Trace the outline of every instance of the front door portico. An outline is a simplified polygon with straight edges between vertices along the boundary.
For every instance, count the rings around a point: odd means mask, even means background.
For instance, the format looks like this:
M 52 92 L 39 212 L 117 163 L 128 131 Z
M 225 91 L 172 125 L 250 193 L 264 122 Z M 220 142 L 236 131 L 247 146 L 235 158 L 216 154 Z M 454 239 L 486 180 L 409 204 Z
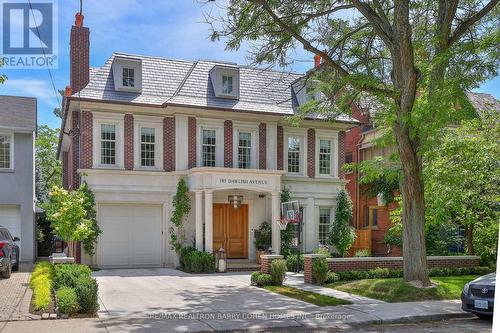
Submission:
M 237 259 L 248 258 L 248 205 L 244 204 L 236 208 L 229 204 L 222 204 L 218 203 L 213 205 L 213 248 L 216 252 L 221 247 L 225 249 L 227 257 L 231 259 Z

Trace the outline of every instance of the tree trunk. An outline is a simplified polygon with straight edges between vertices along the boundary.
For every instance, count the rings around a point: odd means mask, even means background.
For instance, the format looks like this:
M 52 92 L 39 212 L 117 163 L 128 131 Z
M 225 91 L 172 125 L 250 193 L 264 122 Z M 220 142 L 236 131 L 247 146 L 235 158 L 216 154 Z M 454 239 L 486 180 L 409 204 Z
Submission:
M 473 225 L 468 225 L 466 228 L 465 232 L 466 240 L 466 244 L 467 254 L 470 255 L 474 255 L 473 236 Z

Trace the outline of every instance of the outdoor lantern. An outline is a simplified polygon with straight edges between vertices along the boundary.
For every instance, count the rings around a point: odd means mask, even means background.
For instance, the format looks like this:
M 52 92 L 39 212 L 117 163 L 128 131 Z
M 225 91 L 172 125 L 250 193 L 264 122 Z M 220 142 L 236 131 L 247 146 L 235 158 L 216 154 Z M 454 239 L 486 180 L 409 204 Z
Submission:
M 217 267 L 217 271 L 221 273 L 225 273 L 227 268 L 227 257 L 224 249 L 222 247 L 217 251 L 216 255 Z
M 243 200 L 243 196 L 241 195 L 231 195 L 227 197 L 230 204 L 232 204 L 234 208 L 239 208 Z

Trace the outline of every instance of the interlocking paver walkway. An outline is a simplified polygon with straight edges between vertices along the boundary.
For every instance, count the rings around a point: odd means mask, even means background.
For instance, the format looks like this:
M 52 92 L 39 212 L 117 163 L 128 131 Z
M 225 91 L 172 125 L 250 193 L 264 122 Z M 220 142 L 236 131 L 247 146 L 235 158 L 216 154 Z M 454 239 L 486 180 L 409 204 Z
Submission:
M 0 290 L 3 290 L 0 294 L 0 321 L 33 319 L 33 316 L 29 314 L 29 304 L 32 293 L 28 286 L 30 277 L 30 272 L 13 272 L 9 279 L 0 279 Z

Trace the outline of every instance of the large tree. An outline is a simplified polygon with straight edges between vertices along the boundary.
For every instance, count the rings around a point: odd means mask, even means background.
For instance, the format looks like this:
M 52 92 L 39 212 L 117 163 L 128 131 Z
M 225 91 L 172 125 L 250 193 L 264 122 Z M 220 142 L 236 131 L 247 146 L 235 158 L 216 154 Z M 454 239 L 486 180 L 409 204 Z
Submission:
M 48 199 L 49 192 L 53 186 L 62 186 L 62 166 L 56 155 L 59 135 L 59 130 L 50 128 L 46 125 L 39 125 L 37 131 L 37 135 L 35 147 L 36 171 L 35 175 L 36 183 L 36 197 L 39 202 L 46 202 Z
M 367 1 L 317 0 L 229 0 L 226 13 L 217 17 L 207 15 L 213 29 L 212 39 L 225 38 L 228 49 L 237 49 L 246 41 L 255 64 L 269 63 L 288 66 L 294 48 L 301 47 L 321 57 L 323 62 L 320 70 L 310 72 L 326 99 L 314 106 L 316 111 L 326 113 L 333 117 L 337 106 L 341 110 L 347 110 L 345 106 L 360 98 L 368 96 L 385 109 L 385 125 L 392 129 L 403 170 L 401 189 L 403 204 L 404 276 L 406 281 L 425 286 L 429 285 L 424 236 L 424 184 L 422 174 L 422 151 L 432 145 L 431 140 L 436 130 L 448 121 L 447 115 L 460 104 L 461 93 L 496 73 L 498 61 L 498 49 L 499 33 L 497 0 L 486 1 L 474 0 L 379 0 Z

